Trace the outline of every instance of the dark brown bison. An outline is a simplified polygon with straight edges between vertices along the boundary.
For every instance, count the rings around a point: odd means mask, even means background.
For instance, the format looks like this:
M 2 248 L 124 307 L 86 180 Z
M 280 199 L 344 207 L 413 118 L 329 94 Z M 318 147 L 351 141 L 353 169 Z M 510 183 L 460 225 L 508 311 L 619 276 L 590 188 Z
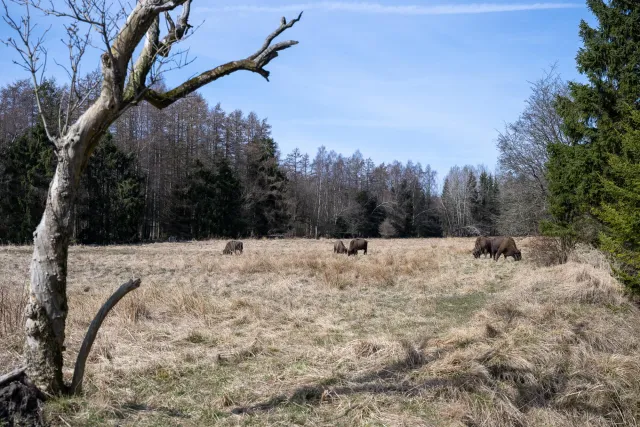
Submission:
M 494 237 L 491 242 L 491 254 L 496 262 L 500 257 L 500 256 L 504 255 L 505 259 L 509 256 L 513 257 L 514 261 L 519 261 L 522 259 L 521 255 L 521 251 L 517 249 L 514 239 L 511 237 Z
M 334 244 L 334 253 L 342 254 L 347 253 L 347 249 L 342 241 L 336 241 Z
M 228 241 L 223 251 L 223 254 L 229 255 L 238 253 L 238 251 L 241 255 L 243 251 L 243 243 L 240 241 Z
M 474 258 L 478 258 L 482 255 L 491 255 L 491 239 L 484 236 L 479 236 L 476 240 L 473 252 Z
M 348 256 L 353 255 L 357 255 L 357 254 L 359 250 L 363 250 L 365 256 L 367 253 L 367 249 L 368 241 L 364 239 L 358 238 L 351 240 L 347 254 Z

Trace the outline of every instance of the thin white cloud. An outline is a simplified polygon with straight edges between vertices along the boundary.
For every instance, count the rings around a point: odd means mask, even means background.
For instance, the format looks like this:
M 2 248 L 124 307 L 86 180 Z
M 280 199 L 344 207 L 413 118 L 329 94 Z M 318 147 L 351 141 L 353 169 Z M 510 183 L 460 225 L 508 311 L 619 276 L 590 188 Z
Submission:
M 417 15 L 442 15 L 465 14 L 475 14 L 543 10 L 578 8 L 584 7 L 584 4 L 574 3 L 542 2 L 525 4 L 472 3 L 468 4 L 424 6 L 414 5 L 390 5 L 368 2 L 325 2 L 303 3 L 275 6 L 239 5 L 214 7 L 200 9 L 205 11 L 246 12 L 275 12 L 280 13 L 313 10 L 376 14 Z

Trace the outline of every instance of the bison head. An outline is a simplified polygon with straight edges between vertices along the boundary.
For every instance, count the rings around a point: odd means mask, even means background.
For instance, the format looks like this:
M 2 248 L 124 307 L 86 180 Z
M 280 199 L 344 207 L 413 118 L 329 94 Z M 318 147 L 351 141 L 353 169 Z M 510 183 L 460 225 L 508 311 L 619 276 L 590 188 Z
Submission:
M 520 250 L 516 250 L 514 254 L 514 260 L 519 261 L 522 259 L 521 252 Z
M 476 248 L 473 251 L 473 255 L 476 259 L 480 257 L 481 253 L 480 249 Z

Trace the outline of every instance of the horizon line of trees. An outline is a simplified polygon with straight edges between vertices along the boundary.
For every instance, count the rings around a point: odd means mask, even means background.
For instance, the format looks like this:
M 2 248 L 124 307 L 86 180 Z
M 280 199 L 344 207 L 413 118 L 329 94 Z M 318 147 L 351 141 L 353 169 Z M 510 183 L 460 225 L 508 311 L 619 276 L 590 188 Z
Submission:
M 349 157 L 320 147 L 313 158 L 297 149 L 282 157 L 271 135 L 271 126 L 252 112 L 246 115 L 240 110 L 225 112 L 219 103 L 212 107 L 197 93 L 162 111 L 143 105 L 124 114 L 111 128 L 91 157 L 82 176 L 74 217 L 73 238 L 77 243 L 94 244 L 129 243 L 169 239 L 203 239 L 217 237 L 256 237 L 274 235 L 305 237 L 417 237 L 464 236 L 499 232 L 500 179 L 482 167 L 454 167 L 444 179 L 444 194 L 438 192 L 435 171 L 428 165 L 394 162 L 377 164 L 357 151 Z M 39 121 L 32 88 L 29 80 L 19 80 L 0 88 L 0 243 L 30 244 L 33 232 L 42 214 L 49 183 L 55 169 L 56 158 Z M 65 96 L 66 88 L 48 80 L 40 94 L 44 109 L 54 115 Z M 83 80 L 86 87 L 91 88 L 91 73 Z

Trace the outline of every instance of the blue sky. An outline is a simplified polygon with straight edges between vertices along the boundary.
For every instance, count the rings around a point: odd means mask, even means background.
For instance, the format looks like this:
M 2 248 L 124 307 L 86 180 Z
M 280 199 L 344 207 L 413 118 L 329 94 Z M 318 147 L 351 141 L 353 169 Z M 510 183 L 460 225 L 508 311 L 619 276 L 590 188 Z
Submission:
M 270 122 L 283 156 L 296 147 L 314 156 L 319 146 L 349 155 L 358 149 L 377 163 L 408 160 L 432 165 L 442 179 L 452 165 L 484 164 L 493 170 L 497 162 L 496 135 L 505 123 L 516 119 L 529 93 L 529 82 L 538 79 L 550 65 L 557 62 L 559 72 L 567 79 L 578 79 L 574 58 L 579 47 L 578 26 L 580 19 L 594 21 L 583 1 L 494 0 L 490 2 L 447 0 L 311 2 L 305 3 L 286 1 L 214 1 L 194 0 L 191 22 L 202 27 L 185 43 L 195 60 L 189 67 L 166 76 L 170 85 L 219 63 L 248 56 L 278 24 L 281 16 L 294 17 L 299 9 L 304 11 L 303 19 L 280 38 L 298 40 L 300 44 L 284 52 L 270 64 L 271 78 L 269 83 L 256 74 L 238 72 L 200 90 L 212 105 L 219 101 L 227 112 L 239 108 L 246 113 L 253 111 Z M 5 84 L 25 75 L 11 61 L 13 52 L 2 46 L 0 50 L 0 83 Z M 53 21 L 49 47 L 52 56 L 64 54 L 59 39 L 60 21 Z M 50 72 L 62 80 L 63 73 L 52 64 Z M 6 37 L 8 29 L 0 27 L 0 37 Z

